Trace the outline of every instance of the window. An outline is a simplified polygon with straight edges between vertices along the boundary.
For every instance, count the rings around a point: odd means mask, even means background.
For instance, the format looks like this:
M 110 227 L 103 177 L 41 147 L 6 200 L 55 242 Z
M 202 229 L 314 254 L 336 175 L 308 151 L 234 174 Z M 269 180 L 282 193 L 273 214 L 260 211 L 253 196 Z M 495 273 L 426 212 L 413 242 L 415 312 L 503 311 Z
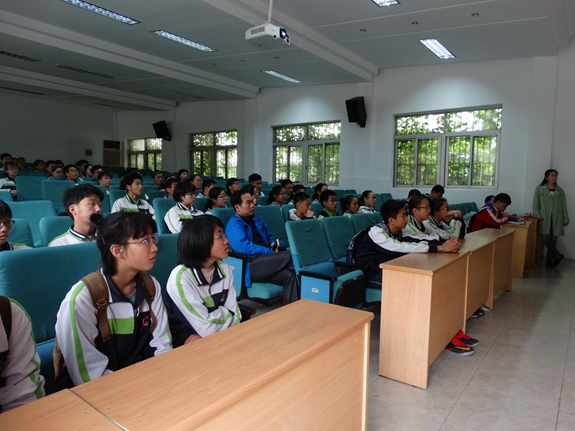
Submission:
M 129 167 L 134 167 L 139 169 L 162 170 L 162 139 L 154 138 L 144 138 L 142 139 L 134 139 L 128 140 L 128 153 Z
M 226 178 L 237 177 L 237 130 L 232 131 L 214 132 L 191 135 L 191 170 L 193 174 L 205 176 L 216 176 Z
M 497 187 L 497 167 L 500 142 L 502 111 L 501 106 L 484 109 L 474 109 L 459 111 L 450 111 L 395 117 L 395 186 L 407 185 L 412 186 L 443 184 L 447 186 L 472 187 Z
M 320 183 L 339 184 L 340 147 L 341 123 L 337 122 L 322 123 L 273 127 L 274 163 L 274 183 L 288 178 L 295 182 L 304 183 Z

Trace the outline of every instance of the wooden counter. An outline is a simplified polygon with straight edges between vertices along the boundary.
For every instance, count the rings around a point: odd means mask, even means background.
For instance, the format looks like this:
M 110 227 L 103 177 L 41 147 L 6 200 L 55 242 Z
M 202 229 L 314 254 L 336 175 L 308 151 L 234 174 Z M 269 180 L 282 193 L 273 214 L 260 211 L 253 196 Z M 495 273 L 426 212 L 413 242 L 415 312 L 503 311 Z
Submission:
M 312 430 L 329 429 L 366 430 L 367 396 L 371 313 L 308 300 L 301 300 L 172 351 L 74 388 L 74 393 L 126 429 L 135 430 L 260 430 Z
M 524 225 L 512 224 L 506 223 L 501 226 L 505 230 L 511 230 L 515 232 L 513 243 L 513 259 L 512 276 L 516 278 L 523 278 L 524 270 L 525 266 L 532 266 L 534 262 L 533 250 L 536 246 L 536 237 L 537 233 L 536 228 L 537 223 L 532 219 L 526 220 Z

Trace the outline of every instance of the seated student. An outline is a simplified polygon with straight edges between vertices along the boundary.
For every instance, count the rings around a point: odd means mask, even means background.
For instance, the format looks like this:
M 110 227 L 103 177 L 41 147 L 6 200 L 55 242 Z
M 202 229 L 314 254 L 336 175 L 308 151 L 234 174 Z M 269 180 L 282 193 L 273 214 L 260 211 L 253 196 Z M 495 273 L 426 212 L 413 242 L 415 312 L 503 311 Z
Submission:
M 158 190 L 163 190 L 162 186 L 164 181 L 164 177 L 162 172 L 158 170 L 155 170 L 151 172 L 150 176 L 155 186 L 158 186 Z
M 228 242 L 222 221 L 218 218 L 203 215 L 185 222 L 178 240 L 177 265 L 172 271 L 166 285 L 166 307 L 175 348 L 198 337 L 202 338 L 241 323 L 241 313 L 237 302 L 232 270 L 222 259 L 228 258 Z
M 85 166 L 85 172 L 84 179 L 86 179 L 93 178 L 92 171 L 92 169 L 93 165 L 89 164 Z
M 262 176 L 256 173 L 252 173 L 248 178 L 248 181 L 250 185 L 254 186 L 257 190 L 259 195 L 261 196 L 265 196 L 263 192 L 261 191 L 262 185 Z
M 293 182 L 289 179 L 285 179 L 281 181 L 280 185 L 285 189 L 286 193 L 286 199 L 284 203 L 284 204 L 288 204 L 292 201 L 293 197 L 293 190 L 294 186 Z
M 102 191 L 90 184 L 82 184 L 75 187 L 66 189 L 63 194 L 63 204 L 66 211 L 73 221 L 73 225 L 63 234 L 56 237 L 49 243 L 48 247 L 70 245 L 96 241 L 96 226 L 91 220 L 92 214 L 102 214 L 102 208 L 101 203 L 104 197 Z
M 430 203 L 435 199 L 440 198 L 442 197 L 445 192 L 444 187 L 440 185 L 435 185 L 429 194 L 423 194 Z
M 294 196 L 294 201 L 295 208 L 289 210 L 289 221 L 296 221 L 308 219 L 315 218 L 314 213 L 311 209 L 311 201 L 309 195 L 303 193 L 299 193 Z
M 464 214 L 463 219 L 467 226 L 467 232 L 471 232 L 471 220 L 473 216 L 478 213 L 475 211 L 471 211 L 465 215 Z M 496 195 L 488 195 L 484 200 L 484 204 L 488 204 L 486 203 L 492 201 L 495 196 Z
M 0 252 L 4 251 L 26 249 L 32 248 L 27 245 L 13 242 L 9 242 L 7 241 L 10 234 L 12 228 L 15 222 L 12 218 L 12 214 L 10 206 L 5 202 L 0 200 Z
M 57 314 L 56 333 L 66 367 L 56 377 L 56 387 L 60 389 L 65 385 L 68 374 L 73 385 L 79 385 L 165 352 L 171 350 L 170 334 L 159 283 L 145 272 L 152 269 L 158 248 L 155 222 L 145 215 L 135 212 L 119 212 L 102 219 L 98 227 L 97 245 L 102 255 L 102 269 L 87 276 L 93 288 L 101 285 L 106 291 L 107 307 L 96 308 L 84 278 L 73 286 L 64 299 Z
M 257 206 L 259 201 L 260 196 L 260 192 L 255 186 L 248 184 L 244 186 L 243 186 L 241 190 L 243 192 L 247 192 L 252 195 L 254 202 L 254 206 Z
M 64 176 L 63 169 L 63 165 L 53 164 L 49 170 L 50 174 L 47 179 L 50 180 L 53 178 L 60 178 Z
M 120 184 L 121 184 L 124 177 L 127 173 L 127 171 L 123 170 L 118 173 L 118 178 L 120 182 Z
M 196 199 L 196 188 L 192 183 L 180 182 L 176 184 L 174 189 L 173 198 L 176 202 L 175 206 L 169 209 L 164 218 L 166 224 L 171 233 L 179 233 L 182 229 L 183 220 L 190 219 L 203 214 L 203 212 L 195 209 L 193 205 Z
M 103 169 L 101 165 L 93 165 L 90 172 L 91 172 L 93 178 L 97 180 L 99 173 L 103 171 Z
M 164 182 L 162 187 L 163 189 L 167 194 L 168 195 L 163 198 L 168 199 L 173 199 L 173 194 L 175 186 L 179 181 L 176 177 L 171 176 L 167 178 Z
M 189 182 L 189 173 L 187 169 L 180 169 L 177 174 L 178 181 L 183 182 Z
M 320 195 L 320 201 L 323 208 L 323 211 L 319 214 L 318 219 L 320 220 L 324 217 L 340 216 L 340 214 L 336 212 L 337 208 L 337 201 L 336 192 L 329 190 L 324 190 Z
M 70 164 L 65 166 L 64 166 L 63 170 L 64 176 L 65 176 L 67 181 L 72 181 L 77 184 L 80 178 L 78 169 L 76 165 Z
M 345 216 L 349 217 L 353 214 L 358 214 L 359 204 L 357 197 L 353 195 L 349 195 L 344 198 L 340 198 L 340 204 Z
M 280 185 L 278 185 L 273 187 L 268 197 L 267 204 L 267 205 L 271 205 L 281 207 L 285 201 L 286 199 L 286 190 Z
M 98 184 L 102 186 L 106 189 L 106 192 L 109 196 L 109 188 L 112 184 L 112 174 L 106 172 L 100 171 L 96 177 Z
M 229 178 L 226 182 L 226 190 L 227 194 L 231 197 L 231 196 L 235 191 L 239 191 L 241 189 L 241 185 L 238 179 L 236 178 Z
M 209 194 L 209 199 L 206 204 L 206 209 L 205 214 L 212 214 L 212 209 L 217 208 L 227 208 L 227 195 L 222 187 L 217 186 L 210 189 Z
M 35 173 L 41 173 L 46 174 L 46 164 L 43 160 L 39 159 L 34 161 L 34 169 Z
M 46 172 L 48 175 L 52 172 L 51 171 L 52 166 L 56 164 L 54 160 L 47 160 L 45 164 L 46 166 Z
M 190 183 L 192 183 L 196 188 L 196 190 L 201 190 L 202 184 L 202 180 L 201 176 L 196 174 L 192 174 L 190 177 Z
M 431 212 L 428 219 L 422 221 L 426 232 L 432 232 L 438 235 L 443 240 L 455 238 L 459 239 L 464 238 L 466 231 L 466 225 L 463 220 L 461 212 L 457 210 L 450 210 L 448 202 L 445 198 L 439 198 L 432 201 L 431 206 Z
M 40 373 L 40 361 L 33 335 L 31 320 L 22 306 L 18 302 L 0 295 L 0 375 L 3 381 L 0 385 L 0 413 L 5 412 L 41 398 L 45 396 L 44 385 L 44 378 Z
M 76 162 L 75 166 L 77 170 L 80 177 L 82 177 L 86 175 L 86 169 L 89 164 L 90 163 L 86 160 L 82 159 Z
M 284 286 L 283 301 L 284 305 L 298 300 L 298 283 L 290 251 L 279 251 L 278 243 L 271 235 L 268 227 L 261 218 L 254 214 L 254 204 L 252 195 L 238 190 L 231 196 L 231 202 L 236 212 L 230 219 L 227 225 L 226 230 L 232 249 L 249 257 L 249 262 L 246 269 L 244 282 L 246 287 L 250 287 L 252 282 L 266 282 Z
M 424 225 L 423 222 L 429 218 L 431 207 L 429 202 L 425 196 L 415 196 L 410 200 L 409 207 L 409 213 L 406 227 L 403 231 L 403 236 L 410 236 L 421 239 L 430 240 L 436 240 L 442 242 L 442 240 L 438 233 L 428 225 Z
M 127 212 L 133 212 L 137 211 L 147 215 L 155 221 L 155 215 L 153 207 L 146 201 L 139 198 L 143 193 L 143 180 L 141 174 L 137 172 L 132 172 L 124 176 L 123 183 L 127 192 L 126 196 L 118 199 L 114 203 L 110 213 L 122 211 Z
M 294 186 L 292 193 L 292 200 L 294 196 L 299 193 L 306 193 L 306 189 L 304 185 L 300 184 L 298 184 Z
M 315 186 L 314 190 L 314 194 L 312 196 L 312 203 L 320 203 L 320 194 L 324 191 L 328 189 L 327 184 L 323 183 L 319 183 Z
M 370 190 L 365 190 L 360 197 L 358 201 L 359 206 L 358 213 L 364 214 L 376 213 L 375 206 L 377 198 L 374 192 Z
M 4 178 L 0 178 L 0 190 L 9 190 L 13 196 L 16 201 L 17 199 L 17 193 L 15 179 L 19 172 L 19 169 L 17 163 L 13 161 L 9 161 L 5 163 L 4 168 L 5 173 Z
M 59 165 L 64 166 L 64 164 L 62 160 L 60 159 L 56 159 L 54 162 L 54 163 Z
M 208 198 L 209 196 L 209 192 L 213 187 L 217 186 L 217 182 L 213 180 L 208 178 L 203 180 L 201 188 L 201 192 L 195 197 L 200 198 Z
M 508 205 L 511 205 L 511 199 L 509 195 L 505 193 L 500 193 L 485 204 L 470 220 L 471 231 L 474 232 L 481 229 L 488 228 L 500 228 L 502 224 L 506 223 L 507 221 L 524 222 L 524 218 L 512 216 L 506 213 L 505 211 Z
M 18 159 L 18 163 L 17 163 L 19 170 L 25 170 L 27 169 L 27 165 L 26 160 L 24 157 L 19 157 Z
M 5 170 L 5 166 L 7 162 L 12 161 L 12 157 L 11 154 L 7 153 L 1 153 L 0 156 L 0 162 L 2 165 L 2 170 Z

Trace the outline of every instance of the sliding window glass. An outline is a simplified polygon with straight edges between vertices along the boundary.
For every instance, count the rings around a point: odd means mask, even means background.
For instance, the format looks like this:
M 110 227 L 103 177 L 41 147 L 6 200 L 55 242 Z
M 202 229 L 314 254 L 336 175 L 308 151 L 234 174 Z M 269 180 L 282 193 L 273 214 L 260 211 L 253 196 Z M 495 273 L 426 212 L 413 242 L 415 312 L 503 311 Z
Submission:
M 190 138 L 191 139 L 190 146 L 191 171 L 195 174 L 205 176 L 215 176 L 225 178 L 237 177 L 237 130 L 232 131 L 214 132 L 198 134 L 192 134 Z
M 142 139 L 131 139 L 127 141 L 128 153 L 129 167 L 134 167 L 139 169 L 162 170 L 162 139 L 154 138 L 144 138 Z

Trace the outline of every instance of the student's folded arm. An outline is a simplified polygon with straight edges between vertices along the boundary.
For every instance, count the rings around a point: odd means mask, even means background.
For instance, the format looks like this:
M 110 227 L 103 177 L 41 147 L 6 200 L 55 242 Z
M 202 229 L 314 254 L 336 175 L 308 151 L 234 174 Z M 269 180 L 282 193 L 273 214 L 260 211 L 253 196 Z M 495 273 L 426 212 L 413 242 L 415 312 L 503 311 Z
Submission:
M 179 233 L 181 230 L 182 226 L 182 222 L 177 211 L 176 212 L 175 208 L 171 208 L 167 213 L 167 214 L 164 220 L 166 222 L 167 226 L 171 233 Z
M 158 281 L 153 277 L 156 289 L 156 295 L 154 300 L 152 303 L 152 309 L 156 318 L 156 326 L 152 334 L 152 339 L 150 342 L 150 346 L 155 349 L 154 354 L 156 356 L 172 349 L 171 339 L 172 339 L 168 323 L 168 319 L 166 310 L 162 300 L 161 287 Z
M 399 241 L 392 237 L 387 235 L 385 231 L 381 228 L 374 226 L 368 233 L 370 237 L 375 244 L 383 249 L 388 251 L 401 253 L 422 252 L 429 252 L 429 246 L 424 242 Z

